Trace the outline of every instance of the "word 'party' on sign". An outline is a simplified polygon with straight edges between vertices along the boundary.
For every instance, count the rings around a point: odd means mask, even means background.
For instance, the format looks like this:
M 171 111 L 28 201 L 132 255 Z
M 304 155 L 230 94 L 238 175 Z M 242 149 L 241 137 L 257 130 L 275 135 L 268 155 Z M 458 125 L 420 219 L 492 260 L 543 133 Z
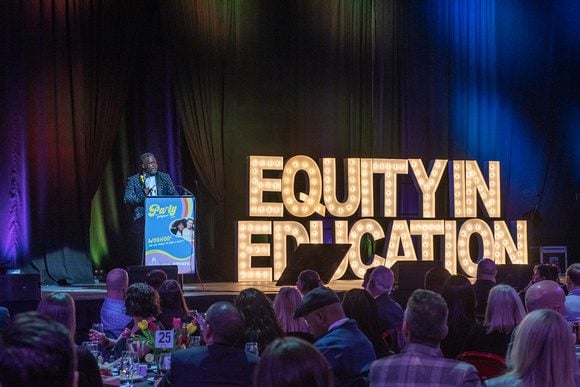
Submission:
M 349 158 L 344 161 L 344 190 L 338 190 L 336 159 L 323 157 L 320 165 L 307 155 L 293 156 L 285 162 L 282 156 L 249 156 L 249 217 L 282 219 L 286 214 L 296 218 L 329 217 L 334 219 L 333 243 L 350 243 L 352 247 L 332 278 L 339 279 L 346 271 L 349 264 L 356 275 L 362 278 L 367 268 L 380 265 L 392 266 L 397 261 L 418 260 L 411 236 L 420 238 L 421 260 L 442 259 L 446 268 L 454 275 L 457 271 L 457 261 L 467 274 L 474 275 L 476 267 L 469 249 L 471 237 L 475 235 L 481 239 L 482 256 L 493 258 L 498 263 L 506 263 L 506 253 L 512 263 L 523 264 L 528 262 L 527 223 L 523 219 L 514 222 L 515 243 L 506 222 L 501 220 L 500 161 L 489 161 L 486 180 L 477 162 L 472 160 L 433 160 L 428 170 L 420 159 Z M 286 254 L 287 238 L 292 236 L 298 245 L 305 243 L 323 243 L 323 225 L 321 220 L 309 220 L 309 230 L 300 222 L 292 220 L 261 220 L 239 220 L 237 233 L 238 281 L 268 281 L 277 280 L 285 268 L 287 260 Z M 421 220 L 397 220 L 398 189 L 397 180 L 398 175 L 410 175 L 419 194 Z M 366 233 L 376 241 L 388 237 L 386 256 L 374 255 L 371 264 L 364 264 L 360 253 L 360 243 Z M 442 178 L 448 170 L 450 213 L 442 217 L 462 220 L 437 219 L 436 194 Z M 252 267 L 252 257 L 272 257 L 273 267 Z M 434 251 L 433 244 L 436 237 L 442 238 L 442 251 L 439 257 Z M 268 236 L 269 243 L 258 243 L 251 241 L 255 235 Z M 296 192 L 297 179 L 306 180 L 304 192 Z M 489 223 L 478 218 L 478 202 Z M 385 227 L 375 218 L 388 218 Z M 378 174 L 382 183 L 380 187 L 374 187 Z M 382 197 L 375 197 L 375 190 L 382 192 Z M 349 228 L 349 220 L 355 222 Z M 270 200 L 274 196 L 281 200 Z M 375 208 L 382 209 L 376 214 Z

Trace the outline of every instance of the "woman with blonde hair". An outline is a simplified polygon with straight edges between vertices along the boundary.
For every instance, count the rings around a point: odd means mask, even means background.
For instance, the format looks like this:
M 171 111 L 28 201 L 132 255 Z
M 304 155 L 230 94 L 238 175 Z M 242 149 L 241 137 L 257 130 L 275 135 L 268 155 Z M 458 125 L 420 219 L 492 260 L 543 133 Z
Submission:
M 308 326 L 303 316 L 294 320 L 293 315 L 302 299 L 301 293 L 295 287 L 282 287 L 276 296 L 273 303 L 273 308 L 281 328 L 287 334 L 292 335 L 299 332 L 306 333 L 308 332 Z
M 538 387 L 550 386 L 571 387 L 577 385 L 576 380 L 577 365 L 575 354 L 575 343 L 570 329 L 564 318 L 554 310 L 546 309 L 541 309 L 529 313 L 519 325 L 514 334 L 513 344 L 508 361 L 511 365 L 507 374 L 496 378 L 490 379 L 485 382 L 485 386 L 515 386 Z
M 465 345 L 464 350 L 477 351 L 492 353 L 505 357 L 512 333 L 513 329 L 522 321 L 525 316 L 525 310 L 520 298 L 513 287 L 506 285 L 496 285 L 490 291 L 485 314 L 484 325 L 479 327 L 475 331 L 470 333 Z

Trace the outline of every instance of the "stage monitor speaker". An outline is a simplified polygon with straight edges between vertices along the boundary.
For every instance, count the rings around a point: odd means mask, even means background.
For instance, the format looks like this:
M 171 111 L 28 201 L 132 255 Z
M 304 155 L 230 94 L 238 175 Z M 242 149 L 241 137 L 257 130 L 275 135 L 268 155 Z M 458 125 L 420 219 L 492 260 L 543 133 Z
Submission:
M 40 274 L 9 274 L 5 275 L 0 275 L 0 304 L 15 301 L 39 301 L 41 298 L 41 283 Z
M 332 278 L 338 267 L 346 255 L 352 244 L 302 244 L 297 247 L 287 266 L 276 283 L 276 286 L 282 286 L 295 285 L 299 274 L 305 270 L 313 270 L 318 272 L 323 283 L 327 284 Z
M 532 277 L 534 264 L 497 264 L 497 270 L 496 283 L 501 284 L 506 284 L 511 286 L 517 291 L 524 289 L 528 284 Z
M 394 274 L 394 279 L 398 290 L 407 290 L 411 291 L 424 288 L 424 278 L 427 271 L 434 267 L 441 267 L 443 266 L 441 261 L 397 261 L 391 268 Z
M 136 283 L 146 283 L 147 275 L 151 270 L 158 269 L 163 270 L 167 275 L 167 279 L 171 279 L 175 280 L 179 282 L 178 273 L 178 269 L 177 265 L 149 265 L 147 266 L 128 266 L 127 270 L 129 278 L 129 285 Z

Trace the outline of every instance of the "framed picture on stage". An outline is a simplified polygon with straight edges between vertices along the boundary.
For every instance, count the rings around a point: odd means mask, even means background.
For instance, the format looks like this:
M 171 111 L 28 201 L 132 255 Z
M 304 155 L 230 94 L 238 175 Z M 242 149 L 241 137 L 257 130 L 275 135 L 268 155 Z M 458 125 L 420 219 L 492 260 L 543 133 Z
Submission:
M 195 247 L 196 243 L 195 234 L 196 227 L 195 200 L 194 196 L 155 196 L 146 198 L 145 207 L 145 234 L 144 238 L 145 256 L 145 265 L 177 265 L 179 274 L 188 274 L 196 272 L 196 264 Z

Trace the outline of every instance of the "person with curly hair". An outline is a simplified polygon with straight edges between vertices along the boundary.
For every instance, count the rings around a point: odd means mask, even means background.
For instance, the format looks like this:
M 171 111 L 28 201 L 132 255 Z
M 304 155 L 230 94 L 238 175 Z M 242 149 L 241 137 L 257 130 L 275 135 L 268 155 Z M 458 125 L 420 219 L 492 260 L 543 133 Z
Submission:
M 245 321 L 242 338 L 238 345 L 242 347 L 248 342 L 257 342 L 259 352 L 262 352 L 270 342 L 277 338 L 284 336 L 284 333 L 279 324 L 277 319 L 271 302 L 265 294 L 257 289 L 253 288 L 249 288 L 242 290 L 234 300 L 234 304 L 244 317 Z

